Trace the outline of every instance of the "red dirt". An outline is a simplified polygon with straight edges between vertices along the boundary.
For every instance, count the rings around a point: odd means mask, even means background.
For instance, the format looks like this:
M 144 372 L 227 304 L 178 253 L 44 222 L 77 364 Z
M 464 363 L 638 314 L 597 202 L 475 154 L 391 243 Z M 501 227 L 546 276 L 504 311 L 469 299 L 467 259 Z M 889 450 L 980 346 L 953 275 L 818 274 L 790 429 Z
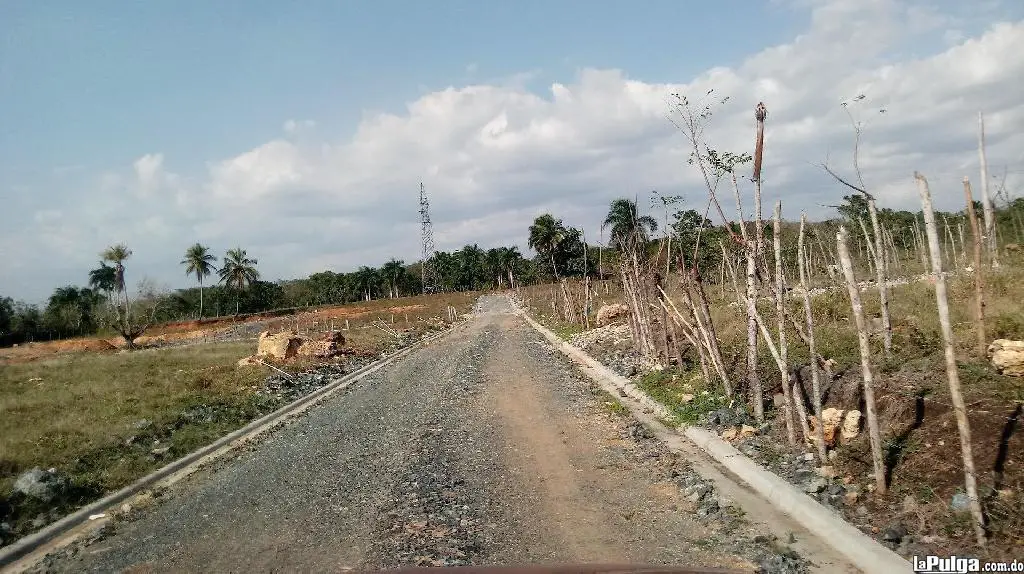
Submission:
M 206 335 L 224 328 L 244 323 L 267 322 L 268 327 L 287 325 L 297 319 L 302 323 L 335 319 L 355 319 L 376 314 L 381 317 L 424 309 L 425 305 L 410 305 L 376 308 L 371 308 L 365 303 L 326 307 L 283 317 L 272 317 L 268 314 L 250 316 L 243 318 L 226 317 L 222 318 L 173 322 L 153 327 L 136 341 L 140 346 L 200 339 Z M 0 364 L 24 363 L 68 353 L 112 351 L 124 346 L 123 339 L 116 337 L 86 337 L 29 343 L 9 348 L 0 348 Z

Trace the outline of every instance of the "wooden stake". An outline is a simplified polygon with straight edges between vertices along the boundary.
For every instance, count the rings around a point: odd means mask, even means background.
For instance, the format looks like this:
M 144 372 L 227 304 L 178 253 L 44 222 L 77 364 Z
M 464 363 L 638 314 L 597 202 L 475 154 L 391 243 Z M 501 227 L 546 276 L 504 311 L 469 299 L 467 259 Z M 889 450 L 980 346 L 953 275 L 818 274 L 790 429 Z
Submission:
M 846 283 L 857 330 L 861 359 L 866 415 L 872 454 L 876 490 L 883 495 L 887 489 L 880 436 L 877 419 L 873 389 L 873 377 L 867 326 L 847 244 L 848 232 L 844 226 L 840 226 L 837 236 L 837 248 Z M 819 417 L 819 427 L 822 422 Z
M 984 322 L 984 289 L 981 265 L 982 253 L 982 238 L 974 206 L 973 196 L 969 180 L 965 175 L 963 182 L 966 205 L 966 211 L 970 226 L 973 246 L 973 271 L 975 290 L 974 312 L 975 318 L 975 328 L 980 356 L 985 357 L 987 350 L 987 341 Z
M 927 181 L 923 175 L 915 173 L 924 213 L 926 229 L 931 255 L 932 270 L 935 275 L 935 290 L 939 319 L 944 342 L 944 354 L 951 399 L 960 437 L 962 458 L 964 467 L 966 493 L 970 501 L 970 507 L 974 522 L 974 527 L 978 545 L 984 547 L 986 543 L 984 525 L 984 519 L 977 490 L 970 429 L 960 385 L 948 304 L 945 274 L 942 267 L 941 256 L 930 192 Z
M 778 326 L 779 348 L 781 361 L 780 366 L 781 385 L 783 389 L 784 403 L 784 414 L 788 441 L 791 447 L 795 445 L 795 431 L 793 425 L 793 408 L 791 395 L 788 382 L 788 351 L 785 330 L 785 302 L 786 286 L 781 251 L 781 201 L 778 201 L 775 206 L 773 221 L 773 243 L 775 260 L 776 290 L 776 306 Z M 803 233 L 801 233 L 800 239 L 802 248 Z
M 812 380 L 812 405 L 819 423 L 816 427 L 817 448 L 820 461 L 823 465 L 827 464 L 826 449 L 822 419 L 821 388 L 814 331 L 814 324 L 810 293 L 805 271 L 806 265 L 805 259 L 804 240 L 806 221 L 806 214 L 802 213 L 801 218 L 797 257 L 800 277 L 800 282 L 803 293 L 803 302 L 807 332 L 807 342 L 809 347 L 811 376 Z
M 978 116 L 979 130 L 978 134 L 979 141 L 978 146 L 979 152 L 982 200 L 985 229 L 986 244 L 993 267 L 999 267 L 994 214 L 992 199 L 989 194 L 988 169 L 986 155 L 984 121 L 983 112 L 979 111 Z

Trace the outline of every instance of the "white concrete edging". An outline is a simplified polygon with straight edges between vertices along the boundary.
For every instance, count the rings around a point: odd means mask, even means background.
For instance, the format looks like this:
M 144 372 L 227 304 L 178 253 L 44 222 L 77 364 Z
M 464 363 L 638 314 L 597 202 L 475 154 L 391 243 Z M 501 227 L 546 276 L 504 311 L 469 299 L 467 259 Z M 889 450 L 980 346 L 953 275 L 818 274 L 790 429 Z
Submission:
M 676 430 L 729 470 L 774 506 L 792 518 L 864 572 L 881 574 L 912 571 L 911 563 L 864 533 L 783 479 L 763 467 L 708 430 L 690 425 Z M 571 345 L 531 318 L 521 308 L 516 307 L 518 313 L 556 348 L 578 363 L 590 368 L 583 371 L 598 382 L 610 384 L 663 418 L 673 419 L 667 408 L 650 397 L 628 379 L 615 373 L 583 351 Z
M 187 475 L 250 440 L 270 430 L 286 419 L 299 414 L 338 391 L 409 354 L 416 349 L 437 340 L 449 333 L 454 326 L 424 338 L 336 380 L 224 436 L 210 444 L 194 451 L 158 469 L 127 486 L 85 506 L 38 531 L 23 537 L 11 544 L 0 548 L 0 569 L 10 565 L 75 528 L 90 522 L 89 515 L 101 514 L 146 489 L 170 478 Z

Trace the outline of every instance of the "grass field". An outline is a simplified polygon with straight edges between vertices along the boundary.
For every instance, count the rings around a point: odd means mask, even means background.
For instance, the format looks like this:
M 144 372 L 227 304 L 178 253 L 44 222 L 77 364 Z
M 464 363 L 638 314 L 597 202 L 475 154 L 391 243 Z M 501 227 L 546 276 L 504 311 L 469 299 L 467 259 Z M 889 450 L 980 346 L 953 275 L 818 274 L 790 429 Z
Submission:
M 19 536 L 44 522 L 48 522 L 87 502 L 126 485 L 158 467 L 206 444 L 283 405 L 283 401 L 265 393 L 256 393 L 271 372 L 265 367 L 237 368 L 237 360 L 256 351 L 254 339 L 127 351 L 91 351 L 79 349 L 36 356 L 31 360 L 13 361 L 0 367 L 0 523 L 8 523 Z M 467 312 L 479 294 L 461 293 L 369 302 L 347 308 L 335 306 L 319 317 L 350 317 L 346 346 L 371 355 L 397 344 L 392 334 L 368 324 L 379 317 L 390 325 L 392 308 L 396 310 L 395 328 L 424 332 L 442 325 L 448 303 L 463 313 Z M 65 496 L 47 505 L 11 493 L 15 478 L 32 467 L 55 468 L 71 482 Z M 299 315 L 300 324 L 308 334 L 313 328 L 314 314 Z M 293 372 L 311 367 L 310 361 L 296 361 L 282 367 Z M 0 533 L 8 544 L 11 534 Z

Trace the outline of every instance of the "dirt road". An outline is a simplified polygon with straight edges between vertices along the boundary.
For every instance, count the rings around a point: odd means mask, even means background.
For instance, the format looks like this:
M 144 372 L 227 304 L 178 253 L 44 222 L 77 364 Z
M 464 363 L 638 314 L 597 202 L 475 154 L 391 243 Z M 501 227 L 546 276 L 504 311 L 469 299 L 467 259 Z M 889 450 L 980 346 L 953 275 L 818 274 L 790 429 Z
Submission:
M 685 465 L 585 381 L 497 296 L 480 301 L 478 316 L 445 338 L 364 379 L 237 456 L 198 473 L 159 496 L 159 502 L 110 525 L 104 536 L 47 558 L 40 571 L 219 572 L 322 571 L 367 567 L 560 562 L 635 562 L 753 569 L 762 557 L 779 551 L 735 512 L 700 517 L 695 504 L 684 498 L 680 484 L 692 475 Z

